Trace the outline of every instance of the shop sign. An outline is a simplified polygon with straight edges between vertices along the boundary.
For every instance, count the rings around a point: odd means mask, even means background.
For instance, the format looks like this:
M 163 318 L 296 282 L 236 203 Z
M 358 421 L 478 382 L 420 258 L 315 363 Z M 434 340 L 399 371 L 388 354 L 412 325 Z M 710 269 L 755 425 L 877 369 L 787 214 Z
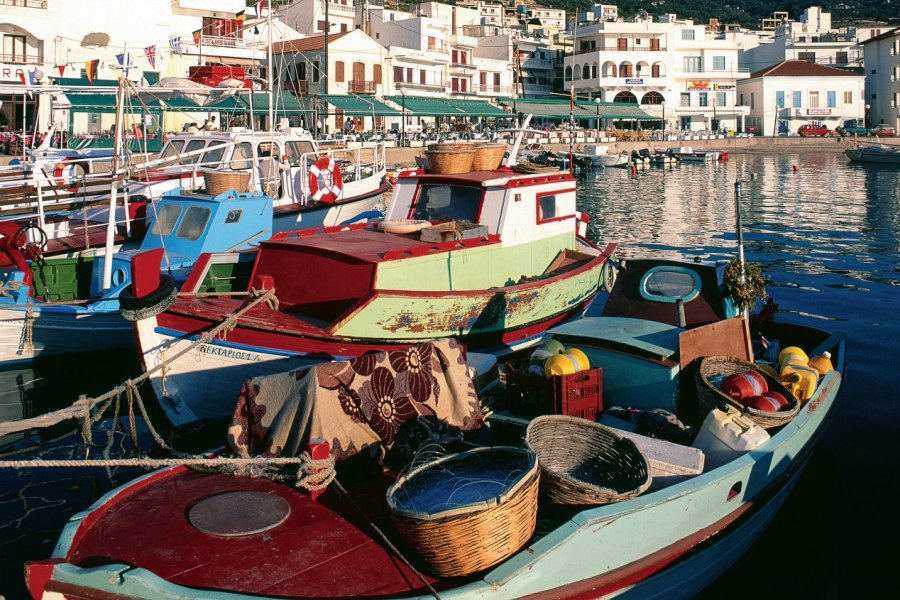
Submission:
M 714 90 L 723 90 L 721 91 L 730 90 L 734 90 L 735 86 L 731 84 L 715 84 L 714 86 Z
M 708 91 L 710 88 L 710 83 L 707 81 L 689 81 L 687 87 L 689 90 L 693 90 Z
M 625 80 L 625 84 L 628 85 L 642 85 L 643 83 L 643 78 L 626 78 Z
M 807 114 L 811 116 L 826 116 L 832 114 L 832 108 L 807 108 Z
M 0 64 L 0 81 L 8 81 L 18 83 L 16 84 L 21 84 L 21 79 L 20 74 L 26 74 L 26 71 L 22 67 L 5 64 Z

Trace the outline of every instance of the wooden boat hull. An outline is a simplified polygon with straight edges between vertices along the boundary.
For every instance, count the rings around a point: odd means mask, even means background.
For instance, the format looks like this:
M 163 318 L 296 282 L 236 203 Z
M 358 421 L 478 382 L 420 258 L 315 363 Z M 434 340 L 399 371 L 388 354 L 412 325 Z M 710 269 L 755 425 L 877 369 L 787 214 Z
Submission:
M 164 411 L 173 424 L 180 425 L 203 419 L 230 417 L 242 383 L 250 378 L 329 360 L 357 356 L 371 350 L 384 350 L 423 340 L 445 337 L 460 337 L 471 350 L 501 354 L 512 352 L 531 345 L 549 328 L 577 316 L 596 295 L 608 255 L 601 255 L 584 267 L 546 280 L 494 290 L 448 293 L 377 290 L 353 312 L 347 314 L 328 331 L 309 332 L 305 335 L 238 324 L 224 339 L 217 339 L 167 363 L 166 368 L 151 375 L 150 381 Z M 135 323 L 135 332 L 145 369 L 152 369 L 199 339 L 199 333 L 215 323 L 164 313 Z
M 837 370 L 825 375 L 817 390 L 790 424 L 779 429 L 763 446 L 703 474 L 629 500 L 581 510 L 492 570 L 466 580 L 436 583 L 441 598 L 466 599 L 660 597 L 685 599 L 697 593 L 737 560 L 767 526 L 790 493 L 833 412 L 843 369 L 843 342 L 833 337 L 819 346 L 833 349 Z M 144 555 L 137 545 L 143 537 L 154 538 L 161 527 L 149 511 L 146 522 L 116 522 L 117 514 L 139 500 L 146 490 L 184 490 L 180 497 L 157 497 L 162 506 L 187 504 L 213 490 L 171 484 L 185 477 L 183 467 L 156 472 L 107 494 L 85 512 L 74 516 L 64 531 L 50 560 L 27 565 L 27 583 L 35 598 L 51 598 L 57 592 L 81 597 L 178 598 L 244 598 L 308 596 L 302 576 L 279 572 L 278 582 L 293 581 L 296 589 L 274 583 L 248 590 L 249 573 L 260 573 L 259 560 L 250 546 L 264 540 L 218 538 L 215 546 L 222 559 L 192 570 L 197 558 L 185 548 L 195 549 L 197 533 L 166 537 L 164 550 L 178 561 L 177 573 L 160 560 L 159 545 L 150 544 Z M 433 598 L 422 582 L 411 578 L 405 590 L 358 592 L 353 597 Z M 341 589 L 352 589 L 363 570 L 346 563 L 339 573 L 329 572 Z M 128 539 L 126 546 L 106 546 L 100 556 L 89 540 Z M 208 581 L 210 572 L 221 573 L 216 582 Z M 220 561 L 238 555 L 241 561 Z M 303 506 L 295 498 L 291 506 Z M 172 522 L 182 532 L 186 527 Z

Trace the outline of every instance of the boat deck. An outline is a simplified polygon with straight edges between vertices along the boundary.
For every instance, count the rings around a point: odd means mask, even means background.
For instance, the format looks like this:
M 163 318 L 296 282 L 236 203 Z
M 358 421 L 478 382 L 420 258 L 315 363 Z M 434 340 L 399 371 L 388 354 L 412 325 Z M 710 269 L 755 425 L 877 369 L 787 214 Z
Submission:
M 369 520 L 391 537 L 392 543 L 403 546 L 388 518 L 384 494 L 391 479 L 382 476 L 353 492 L 353 502 L 365 511 L 365 515 L 332 486 L 318 501 L 290 486 L 265 479 L 179 470 L 110 503 L 75 542 L 68 561 L 83 567 L 119 562 L 148 570 L 175 584 L 205 589 L 289 597 L 374 597 L 427 591 L 421 579 L 405 563 L 375 541 L 378 537 Z M 285 501 L 290 510 L 285 521 L 261 533 L 229 536 L 205 533 L 190 522 L 191 509 L 200 501 L 218 494 L 240 491 L 273 495 Z M 234 513 L 227 521 L 240 520 Z

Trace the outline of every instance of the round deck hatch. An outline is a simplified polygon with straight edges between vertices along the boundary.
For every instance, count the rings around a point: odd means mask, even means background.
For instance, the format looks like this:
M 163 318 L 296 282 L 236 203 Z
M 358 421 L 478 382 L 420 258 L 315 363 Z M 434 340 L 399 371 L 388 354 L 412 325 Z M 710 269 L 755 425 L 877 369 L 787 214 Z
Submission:
M 272 529 L 283 523 L 290 514 L 290 506 L 284 499 L 276 495 L 255 491 L 232 491 L 204 498 L 188 510 L 188 520 L 197 530 L 213 535 L 231 537 L 258 534 Z

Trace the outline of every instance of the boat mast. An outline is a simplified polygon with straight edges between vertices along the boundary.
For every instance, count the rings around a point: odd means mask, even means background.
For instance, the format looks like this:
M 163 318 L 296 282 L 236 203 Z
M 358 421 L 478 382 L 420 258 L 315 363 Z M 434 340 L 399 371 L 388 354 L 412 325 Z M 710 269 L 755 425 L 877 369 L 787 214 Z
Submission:
M 110 186 L 110 195 L 108 221 L 106 235 L 102 289 L 105 291 L 111 289 L 111 276 L 112 268 L 116 210 L 119 163 L 124 126 L 124 112 L 125 78 L 120 75 L 116 98 L 116 112 L 112 172 L 112 178 Z
M 273 83 L 274 79 L 272 74 L 274 67 L 273 62 L 272 39 L 272 13 L 271 0 L 268 0 L 267 25 L 267 65 L 268 63 L 267 76 L 268 106 L 269 129 L 274 132 L 275 123 L 274 122 L 273 95 Z
M 570 127 L 569 148 L 569 162 L 570 174 L 574 175 L 574 140 L 575 132 L 574 109 L 575 104 L 574 81 L 575 74 L 574 67 L 574 58 L 576 49 L 577 37 L 577 10 L 576 15 L 573 25 L 573 38 L 571 59 L 572 65 L 572 76 L 570 80 L 570 104 L 569 123 Z

